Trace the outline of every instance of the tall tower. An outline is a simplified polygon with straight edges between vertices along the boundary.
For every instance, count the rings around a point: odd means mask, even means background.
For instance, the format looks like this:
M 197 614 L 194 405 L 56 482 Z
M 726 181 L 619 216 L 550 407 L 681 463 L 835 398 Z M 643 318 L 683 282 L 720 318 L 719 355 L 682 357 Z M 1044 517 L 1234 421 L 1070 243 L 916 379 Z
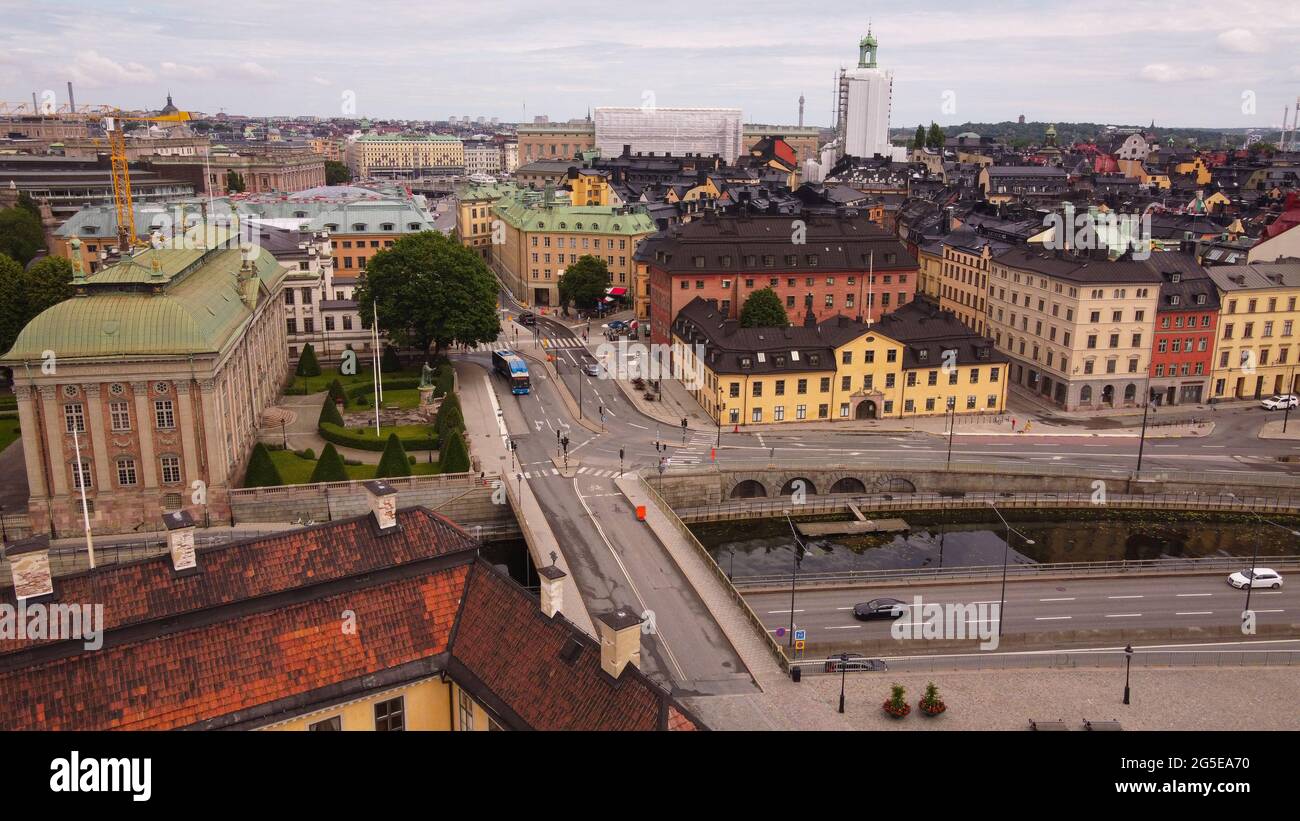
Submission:
M 798 125 L 802 128 L 804 124 L 805 96 L 801 93 L 799 100 L 799 110 Z
M 878 155 L 889 157 L 893 154 L 889 134 L 893 73 L 878 67 L 878 42 L 869 28 L 868 33 L 859 41 L 859 60 L 857 68 L 842 70 L 839 79 L 837 136 L 840 141 L 840 154 L 868 158 Z

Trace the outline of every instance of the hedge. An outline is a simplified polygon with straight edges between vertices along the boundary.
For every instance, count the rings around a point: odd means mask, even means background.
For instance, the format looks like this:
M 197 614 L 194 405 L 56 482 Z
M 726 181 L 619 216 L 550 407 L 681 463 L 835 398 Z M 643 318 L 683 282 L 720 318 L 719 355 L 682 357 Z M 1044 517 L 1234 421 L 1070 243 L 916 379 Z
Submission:
M 411 461 L 402 446 L 398 435 L 394 433 L 389 435 L 384 447 L 383 453 L 376 469 L 376 478 L 402 477 L 411 475 Z
M 296 376 L 309 377 L 321 376 L 321 370 L 313 347 L 311 343 L 307 343 L 302 350 L 296 371 Z
M 320 458 L 309 480 L 313 484 L 323 482 L 348 481 L 348 477 L 343 461 L 333 444 L 327 444 L 323 450 Z
M 318 427 L 321 438 L 340 446 L 378 452 L 384 450 L 388 435 L 393 429 L 387 428 L 381 439 L 375 435 L 373 428 L 360 429 L 343 427 L 332 423 L 323 423 Z M 399 436 L 403 448 L 410 450 L 433 450 L 437 448 L 437 438 L 432 429 L 425 426 L 403 426 L 404 433 Z M 417 427 L 425 428 L 425 435 L 413 435 L 405 430 Z
M 398 379 L 384 379 L 381 386 L 386 390 L 416 389 L 420 384 L 420 378 L 400 378 Z M 373 394 L 374 388 L 373 384 L 357 386 L 347 392 L 347 400 L 349 404 L 357 403 L 364 397 L 368 397 Z
M 445 448 L 440 452 L 439 457 L 442 473 L 458 473 L 470 471 L 470 459 L 463 436 L 457 431 L 450 434 Z
M 279 486 L 285 484 L 265 445 L 259 442 L 255 446 L 249 461 L 244 483 L 244 487 Z

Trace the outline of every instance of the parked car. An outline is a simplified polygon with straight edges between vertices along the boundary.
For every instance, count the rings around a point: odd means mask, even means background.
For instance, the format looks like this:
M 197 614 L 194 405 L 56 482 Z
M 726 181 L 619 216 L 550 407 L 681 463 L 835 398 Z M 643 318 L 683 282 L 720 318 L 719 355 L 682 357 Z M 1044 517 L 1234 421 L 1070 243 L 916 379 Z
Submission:
M 628 326 L 628 323 L 622 320 L 613 320 L 608 323 L 608 327 L 612 330 L 622 330 Z
M 519 315 L 518 320 L 519 324 L 526 326 L 533 326 L 537 323 L 537 318 L 535 314 L 531 312 L 524 312 Z
M 1275 395 L 1275 396 L 1262 400 L 1261 404 L 1264 409 L 1268 410 L 1293 409 L 1300 405 L 1300 398 L 1295 395 Z
M 602 375 L 601 366 L 597 363 L 586 363 L 582 367 L 583 372 L 589 377 L 598 378 Z
M 1277 589 L 1282 586 L 1283 580 L 1281 576 L 1277 571 L 1267 568 L 1255 568 L 1234 572 L 1228 578 L 1228 582 L 1232 587 L 1243 589 L 1247 587 Z
M 884 660 L 869 658 L 857 653 L 848 653 L 847 661 L 843 663 L 843 668 L 847 671 L 859 671 L 882 672 L 887 671 L 888 667 Z M 824 669 L 826 673 L 840 672 L 841 666 L 841 658 L 836 656 L 826 659 Z
M 860 620 L 864 620 L 884 618 L 893 619 L 899 618 L 907 612 L 907 605 L 898 599 L 890 598 L 879 598 L 863 603 L 857 604 L 853 609 L 853 615 Z

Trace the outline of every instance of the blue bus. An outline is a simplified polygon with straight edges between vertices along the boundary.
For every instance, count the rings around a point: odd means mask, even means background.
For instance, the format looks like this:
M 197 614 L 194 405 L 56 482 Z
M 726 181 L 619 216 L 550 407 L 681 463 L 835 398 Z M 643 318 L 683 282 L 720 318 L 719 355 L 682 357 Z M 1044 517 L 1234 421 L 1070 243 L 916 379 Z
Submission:
M 494 351 L 492 357 L 495 370 L 505 378 L 510 385 L 511 391 L 514 395 L 528 394 L 530 390 L 530 379 L 527 365 L 521 357 L 510 351 Z

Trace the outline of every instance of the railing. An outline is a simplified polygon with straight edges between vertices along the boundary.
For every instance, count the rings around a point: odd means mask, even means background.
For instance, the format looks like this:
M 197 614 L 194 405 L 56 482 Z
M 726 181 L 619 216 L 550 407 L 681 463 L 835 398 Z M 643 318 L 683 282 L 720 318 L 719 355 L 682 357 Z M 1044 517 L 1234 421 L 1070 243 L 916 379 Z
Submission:
M 110 566 L 163 555 L 168 551 L 166 537 L 100 544 L 95 546 L 96 567 Z M 52 546 L 48 552 L 52 576 L 61 576 L 83 571 L 90 568 L 85 544 L 71 546 Z M 239 541 L 281 534 L 288 529 L 272 530 L 244 530 L 209 536 L 198 535 L 195 540 L 196 550 L 202 551 Z M 7 559 L 0 560 L 0 587 L 12 586 L 12 578 Z
M 709 552 L 662 498 L 644 475 L 638 475 L 639 480 L 654 504 L 658 505 L 668 519 L 711 571 L 739 608 L 754 630 L 763 637 L 765 644 L 783 670 L 789 671 L 789 661 L 780 645 L 768 630 L 765 624 L 731 582 L 727 575 Z
M 790 515 L 797 516 L 823 515 L 847 511 L 850 504 L 857 506 L 863 513 L 987 508 L 991 503 L 1002 509 L 1049 509 L 1056 508 L 1182 510 L 1300 515 L 1300 498 L 1226 496 L 1221 494 L 1177 493 L 1097 495 L 1091 492 L 1031 493 L 992 492 L 955 492 L 947 494 L 930 493 L 828 494 L 809 496 L 797 504 L 790 496 L 738 499 L 715 505 L 686 508 L 677 511 L 679 517 L 688 524 Z
M 1007 576 L 1043 576 L 1053 574 L 1077 576 L 1116 574 L 1200 573 L 1229 572 L 1242 569 L 1249 558 L 1215 556 L 1199 558 L 1175 558 L 1034 564 L 1007 564 Z M 908 568 L 904 569 L 816 572 L 800 572 L 795 580 L 798 588 L 822 586 L 864 584 L 879 582 L 917 581 L 940 578 L 979 578 L 1000 577 L 1004 569 L 1002 564 L 974 566 Z M 790 586 L 791 576 L 788 572 L 737 577 L 731 582 L 737 587 Z M 1260 557 L 1260 565 L 1275 568 L 1300 568 L 1300 555 Z
M 1063 668 L 1083 669 L 1124 668 L 1126 654 L 1122 650 L 1036 651 L 958 654 L 898 657 L 883 656 L 888 672 L 848 670 L 851 675 L 884 676 L 894 673 L 975 670 Z M 1300 651 L 1267 649 L 1215 650 L 1170 648 L 1157 650 L 1134 650 L 1132 664 L 1137 667 L 1268 667 L 1300 665 Z M 824 658 L 820 657 L 792 660 L 792 665 L 800 666 L 803 676 L 824 674 L 826 661 L 838 661 L 838 657 Z

